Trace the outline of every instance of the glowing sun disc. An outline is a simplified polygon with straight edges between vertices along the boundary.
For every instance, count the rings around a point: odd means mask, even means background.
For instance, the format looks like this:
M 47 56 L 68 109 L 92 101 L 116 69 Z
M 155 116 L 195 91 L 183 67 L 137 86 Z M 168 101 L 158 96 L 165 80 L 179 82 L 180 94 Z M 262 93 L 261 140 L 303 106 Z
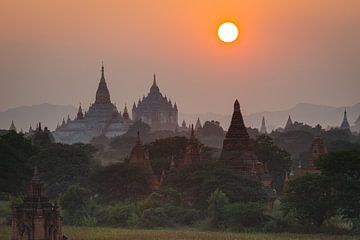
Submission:
M 234 23 L 228 22 L 224 22 L 226 23 L 221 24 L 219 28 L 218 29 L 218 36 L 220 40 L 226 43 L 230 43 L 236 40 L 238 37 L 239 32 L 237 27 Z

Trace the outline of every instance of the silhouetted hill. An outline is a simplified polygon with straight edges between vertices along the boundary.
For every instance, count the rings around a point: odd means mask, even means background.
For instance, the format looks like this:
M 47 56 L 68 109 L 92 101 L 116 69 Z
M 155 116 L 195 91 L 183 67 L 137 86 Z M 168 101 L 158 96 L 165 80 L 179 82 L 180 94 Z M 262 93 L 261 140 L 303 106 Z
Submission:
M 23 106 L 12 108 L 0 113 L 0 129 L 8 129 L 13 119 L 18 132 L 21 128 L 25 131 L 28 131 L 30 123 L 34 129 L 36 125 L 40 120 L 42 122 L 42 126 L 48 126 L 53 131 L 56 127 L 57 123 L 61 123 L 63 116 L 66 121 L 68 114 L 72 119 L 77 112 L 77 108 L 69 105 L 67 106 L 44 103 L 44 104 L 35 105 L 29 106 Z

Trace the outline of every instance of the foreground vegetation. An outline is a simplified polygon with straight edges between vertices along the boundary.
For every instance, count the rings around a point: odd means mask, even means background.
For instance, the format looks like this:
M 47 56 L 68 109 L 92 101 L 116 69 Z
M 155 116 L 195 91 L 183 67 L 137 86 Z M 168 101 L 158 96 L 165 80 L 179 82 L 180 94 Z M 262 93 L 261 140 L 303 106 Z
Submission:
M 70 227 L 65 227 L 65 234 L 72 240 L 146 240 L 166 240 L 170 239 L 175 240 L 188 240 L 192 239 L 201 240 L 272 240 L 308 240 L 312 239 L 323 240 L 327 239 L 332 240 L 352 240 L 359 239 L 358 237 L 341 235 L 335 236 L 323 235 L 317 234 L 313 235 L 301 234 L 291 234 L 287 233 L 283 234 L 248 233 L 206 232 L 187 230 L 146 230 L 130 229 L 108 228 Z M 10 227 L 0 225 L 0 239 L 10 239 Z

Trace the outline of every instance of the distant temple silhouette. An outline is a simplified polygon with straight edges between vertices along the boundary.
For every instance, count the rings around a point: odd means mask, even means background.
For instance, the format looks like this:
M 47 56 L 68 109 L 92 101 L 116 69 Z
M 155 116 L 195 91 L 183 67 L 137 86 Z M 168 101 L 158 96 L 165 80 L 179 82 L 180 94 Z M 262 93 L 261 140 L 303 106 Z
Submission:
M 345 109 L 342 122 L 340 126 L 341 129 L 350 129 L 350 125 L 347 119 L 347 114 L 346 107 Z
M 105 78 L 104 66 L 102 64 L 101 71 L 101 77 L 96 94 L 95 103 L 92 104 L 87 112 L 83 113 L 82 105 L 80 104 L 76 118 L 72 121 L 68 115 L 67 122 L 63 118 L 62 124 L 58 126 L 53 134 L 56 142 L 61 142 L 70 144 L 78 142 L 89 143 L 92 139 L 102 135 L 108 137 L 108 138 L 122 135 L 127 131 L 132 122 L 129 117 L 126 106 L 125 105 L 124 114 L 119 113 L 115 105 L 111 102 L 110 95 Z
M 66 239 L 63 234 L 63 219 L 60 215 L 58 206 L 50 203 L 47 197 L 46 188 L 40 179 L 36 167 L 33 176 L 26 192 L 24 200 L 22 204 L 12 206 L 12 217 L 11 240 L 61 240 Z
M 150 125 L 152 131 L 163 130 L 170 130 L 175 131 L 178 127 L 178 109 L 176 103 L 172 104 L 171 100 L 166 97 L 162 95 L 156 81 L 156 75 L 154 75 L 153 83 L 147 96 L 142 98 L 138 100 L 138 104 L 133 103 L 132 114 L 133 120 L 136 121 L 141 120 L 146 123 Z

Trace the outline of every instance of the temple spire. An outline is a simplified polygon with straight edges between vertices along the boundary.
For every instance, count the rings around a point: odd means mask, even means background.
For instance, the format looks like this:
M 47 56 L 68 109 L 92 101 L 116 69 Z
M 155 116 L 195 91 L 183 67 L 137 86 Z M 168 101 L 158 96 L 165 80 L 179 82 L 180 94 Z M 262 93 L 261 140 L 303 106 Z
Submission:
M 290 114 L 287 121 L 287 122 L 284 129 L 287 130 L 292 127 L 293 123 Z
M 265 122 L 265 119 L 263 115 L 261 126 L 260 131 L 261 134 L 267 134 L 267 130 Z
M 159 87 L 157 85 L 156 79 L 156 75 L 154 72 L 153 79 L 153 83 L 150 89 L 150 93 L 156 93 L 160 92 Z
M 194 135 L 194 126 L 192 123 L 191 128 L 191 138 L 192 138 L 196 137 Z
M 347 114 L 346 107 L 345 109 L 342 122 L 340 128 L 343 129 L 350 129 L 350 125 L 347 119 Z
M 14 122 L 12 119 L 11 125 L 9 129 L 11 131 L 15 131 L 16 133 L 17 130 L 15 126 Z
M 104 66 L 102 62 L 101 71 L 101 77 L 96 94 L 95 104 L 111 104 L 110 98 L 110 94 L 105 80 L 104 71 Z

